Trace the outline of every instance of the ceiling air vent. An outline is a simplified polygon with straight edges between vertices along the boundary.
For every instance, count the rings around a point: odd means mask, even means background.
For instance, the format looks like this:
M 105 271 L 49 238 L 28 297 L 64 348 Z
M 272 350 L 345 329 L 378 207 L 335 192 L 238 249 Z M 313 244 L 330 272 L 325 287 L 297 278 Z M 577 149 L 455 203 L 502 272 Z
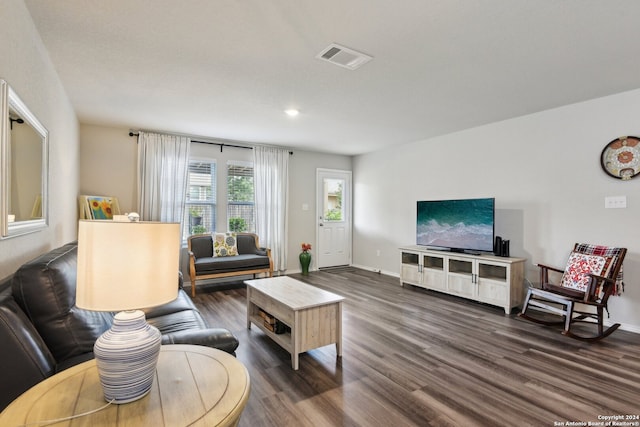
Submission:
M 356 69 L 373 59 L 372 57 L 337 44 L 333 43 L 317 55 L 316 58 L 327 61 L 339 66 L 352 70 Z

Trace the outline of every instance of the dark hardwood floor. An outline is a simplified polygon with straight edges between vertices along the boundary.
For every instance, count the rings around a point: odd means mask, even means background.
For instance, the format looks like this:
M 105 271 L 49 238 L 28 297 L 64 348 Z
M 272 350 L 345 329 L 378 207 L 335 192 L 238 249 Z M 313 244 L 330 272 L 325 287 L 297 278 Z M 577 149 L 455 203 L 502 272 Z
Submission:
M 246 330 L 246 294 L 243 288 L 210 292 L 200 288 L 194 300 L 211 325 L 228 328 L 240 339 L 237 358 L 246 365 L 251 377 L 252 391 L 239 425 L 243 427 L 270 426 L 528 426 L 586 425 L 603 421 L 602 417 L 617 415 L 630 418 L 640 415 L 640 335 L 619 330 L 600 342 L 588 343 L 565 337 L 556 329 L 531 323 L 511 315 L 506 317 L 501 309 L 411 287 L 399 287 L 399 279 L 353 268 L 332 272 L 312 272 L 309 276 L 291 275 L 303 281 L 346 297 L 343 309 L 343 358 L 337 359 L 334 345 L 310 351 L 300 356 L 300 370 L 292 371 L 289 354 L 255 328 Z M 619 421 L 636 423 L 619 425 L 640 425 L 640 419 L 623 419 Z

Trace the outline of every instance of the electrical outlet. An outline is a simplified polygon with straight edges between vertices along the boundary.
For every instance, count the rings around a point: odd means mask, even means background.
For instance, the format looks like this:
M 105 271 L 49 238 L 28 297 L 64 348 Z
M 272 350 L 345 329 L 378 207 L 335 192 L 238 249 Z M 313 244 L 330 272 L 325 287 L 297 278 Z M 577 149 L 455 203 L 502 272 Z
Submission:
M 609 209 L 612 208 L 626 208 L 627 206 L 627 200 L 626 196 L 607 196 L 609 197 L 605 197 L 605 208 Z

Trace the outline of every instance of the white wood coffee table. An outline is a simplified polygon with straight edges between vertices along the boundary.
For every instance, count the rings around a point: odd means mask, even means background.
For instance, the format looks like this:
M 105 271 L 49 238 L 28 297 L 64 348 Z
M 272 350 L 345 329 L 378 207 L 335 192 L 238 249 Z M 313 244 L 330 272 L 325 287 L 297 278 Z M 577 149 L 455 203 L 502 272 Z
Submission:
M 338 357 L 342 356 L 342 303 L 344 297 L 309 285 L 287 276 L 281 276 L 270 278 L 250 280 L 245 281 L 247 288 L 247 328 L 251 329 L 251 322 L 257 326 L 272 339 L 292 355 L 292 369 L 297 370 L 299 366 L 299 354 L 308 350 L 335 343 Z M 268 313 L 289 327 L 292 331 L 280 334 L 276 334 L 265 327 L 263 318 L 259 314 L 260 309 Z

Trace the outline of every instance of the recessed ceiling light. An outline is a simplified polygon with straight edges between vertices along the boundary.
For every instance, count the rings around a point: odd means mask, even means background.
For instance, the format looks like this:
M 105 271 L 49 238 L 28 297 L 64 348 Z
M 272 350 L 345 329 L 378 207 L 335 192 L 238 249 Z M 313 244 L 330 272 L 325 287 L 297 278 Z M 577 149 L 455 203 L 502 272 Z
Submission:
M 288 109 L 284 111 L 288 116 L 293 117 L 297 116 L 299 114 L 299 110 L 295 109 Z

